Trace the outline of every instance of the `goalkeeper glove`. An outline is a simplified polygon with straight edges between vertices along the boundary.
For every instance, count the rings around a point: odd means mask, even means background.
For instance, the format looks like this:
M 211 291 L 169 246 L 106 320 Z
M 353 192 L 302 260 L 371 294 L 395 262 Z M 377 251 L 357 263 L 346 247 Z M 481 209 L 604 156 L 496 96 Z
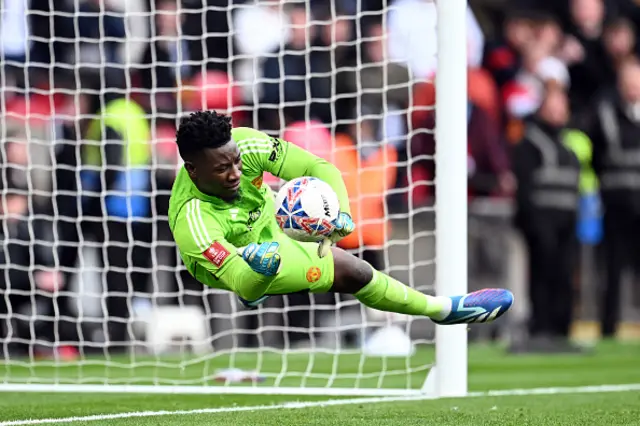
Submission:
M 248 263 L 252 270 L 266 276 L 274 276 L 280 271 L 281 259 L 279 252 L 278 254 L 279 243 L 275 242 L 264 242 L 260 244 L 252 243 L 247 246 L 242 248 L 238 248 L 238 254 Z
M 350 234 L 355 230 L 355 225 L 350 215 L 346 213 L 341 212 L 338 216 L 334 221 L 335 227 L 330 237 L 333 242 L 337 242 Z
M 333 222 L 335 227 L 330 236 L 321 242 L 318 251 L 319 257 L 324 257 L 329 251 L 332 244 L 336 243 L 353 232 L 355 229 L 355 224 L 349 214 L 340 211 L 337 218 Z

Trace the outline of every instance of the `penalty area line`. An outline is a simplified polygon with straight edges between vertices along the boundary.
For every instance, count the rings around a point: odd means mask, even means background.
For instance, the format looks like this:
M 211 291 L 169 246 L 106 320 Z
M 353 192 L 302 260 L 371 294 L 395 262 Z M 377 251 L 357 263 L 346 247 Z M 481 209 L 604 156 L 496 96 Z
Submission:
M 361 404 L 384 403 L 435 399 L 426 395 L 415 395 L 411 396 L 370 397 L 301 402 L 289 402 L 269 405 L 249 406 L 239 406 L 169 411 L 167 410 L 131 412 L 59 418 L 17 420 L 1 422 L 0 426 L 11 426 L 36 425 L 98 421 L 135 418 L 165 416 L 175 416 L 240 412 L 296 409 Z M 498 390 L 482 392 L 471 392 L 465 397 L 525 396 L 532 395 L 576 394 L 585 393 L 603 393 L 640 391 L 640 384 L 624 384 L 622 385 L 607 385 L 572 387 L 560 387 Z

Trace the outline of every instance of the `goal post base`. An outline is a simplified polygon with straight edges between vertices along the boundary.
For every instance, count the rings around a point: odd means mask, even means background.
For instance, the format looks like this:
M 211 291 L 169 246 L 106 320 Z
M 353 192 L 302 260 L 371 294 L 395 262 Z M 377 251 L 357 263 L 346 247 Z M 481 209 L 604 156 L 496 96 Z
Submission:
M 444 378 L 439 376 L 439 369 L 436 365 L 430 369 L 421 391 L 421 394 L 428 398 L 462 397 L 467 396 L 466 383 L 462 386 L 455 386 L 447 391 L 442 390 L 444 387 L 446 390 L 446 386 L 439 385 L 439 380 L 445 380 Z
M 422 394 L 434 397 L 437 397 L 437 391 L 438 369 L 434 364 L 430 369 L 426 379 L 421 390 Z
M 305 388 L 299 387 L 235 386 L 211 386 L 137 385 L 65 384 L 37 384 L 0 384 L 0 393 L 11 392 L 48 392 L 71 393 L 115 393 L 122 394 L 126 393 L 133 394 L 141 393 L 150 394 L 191 394 L 195 395 L 222 394 L 251 395 L 333 396 L 331 397 L 351 396 L 355 397 L 416 396 L 424 395 L 420 389 L 379 389 L 331 388 L 309 387 Z

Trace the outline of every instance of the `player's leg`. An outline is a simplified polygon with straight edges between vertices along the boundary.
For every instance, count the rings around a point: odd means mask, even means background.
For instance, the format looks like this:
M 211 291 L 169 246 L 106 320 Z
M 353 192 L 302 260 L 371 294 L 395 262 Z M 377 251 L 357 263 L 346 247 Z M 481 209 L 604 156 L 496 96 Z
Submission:
M 270 285 L 267 291 L 267 295 L 291 294 L 306 291 L 317 293 L 325 293 L 330 291 L 333 281 L 334 266 L 332 254 L 321 258 L 317 257 L 318 245 L 314 243 L 299 242 L 291 239 L 281 232 L 273 237 L 280 245 L 278 251 L 281 258 L 280 271 Z
M 248 309 L 254 309 L 266 301 L 270 296 L 290 294 L 304 292 L 316 292 L 320 293 L 329 291 L 333 281 L 333 261 L 331 255 L 319 258 L 317 254 L 318 248 L 317 243 L 305 243 L 296 241 L 286 236 L 274 221 L 273 227 L 265 228 L 262 232 L 262 236 L 265 241 L 273 241 L 279 244 L 278 252 L 281 259 L 280 270 L 269 286 L 265 295 L 255 300 L 247 300 L 239 298 L 240 302 Z
M 508 290 L 498 289 L 487 289 L 463 295 L 453 297 L 435 296 L 426 295 L 409 287 L 387 275 L 372 268 L 369 264 L 339 248 L 334 248 L 330 251 L 333 262 L 333 279 L 331 291 L 341 293 L 353 294 L 359 301 L 369 307 L 383 311 L 394 312 L 403 314 L 427 316 L 437 323 L 442 324 L 453 324 L 479 322 L 488 322 L 497 318 L 509 309 L 513 302 L 513 295 Z
M 387 275 L 372 268 L 369 264 L 339 248 L 332 248 L 329 254 L 321 258 L 317 257 L 317 243 L 302 243 L 293 240 L 280 233 L 273 236 L 280 244 L 279 252 L 282 260 L 280 272 L 267 290 L 267 295 L 288 294 L 307 290 L 316 293 L 333 292 L 351 294 L 367 306 L 379 310 L 404 314 L 426 316 L 440 324 L 452 324 L 476 322 L 486 322 L 496 319 L 509 309 L 513 301 L 513 296 L 509 291 L 500 289 L 489 289 L 454 297 L 437 297 L 426 295 L 407 286 Z M 245 303 L 248 306 L 260 304 L 263 300 Z

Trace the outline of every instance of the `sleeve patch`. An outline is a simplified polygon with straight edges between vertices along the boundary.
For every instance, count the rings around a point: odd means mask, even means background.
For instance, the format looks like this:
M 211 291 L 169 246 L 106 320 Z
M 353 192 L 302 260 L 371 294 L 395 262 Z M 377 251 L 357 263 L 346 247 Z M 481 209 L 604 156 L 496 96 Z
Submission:
M 282 154 L 283 149 L 281 140 L 280 140 L 276 138 L 270 138 L 270 139 L 272 143 L 272 147 L 273 149 L 269 157 L 269 161 L 274 162 L 275 162 L 279 159 Z
M 230 253 L 223 245 L 216 241 L 207 249 L 203 253 L 204 257 L 208 259 L 211 263 L 218 267 L 221 267 L 224 261 L 230 254 Z

